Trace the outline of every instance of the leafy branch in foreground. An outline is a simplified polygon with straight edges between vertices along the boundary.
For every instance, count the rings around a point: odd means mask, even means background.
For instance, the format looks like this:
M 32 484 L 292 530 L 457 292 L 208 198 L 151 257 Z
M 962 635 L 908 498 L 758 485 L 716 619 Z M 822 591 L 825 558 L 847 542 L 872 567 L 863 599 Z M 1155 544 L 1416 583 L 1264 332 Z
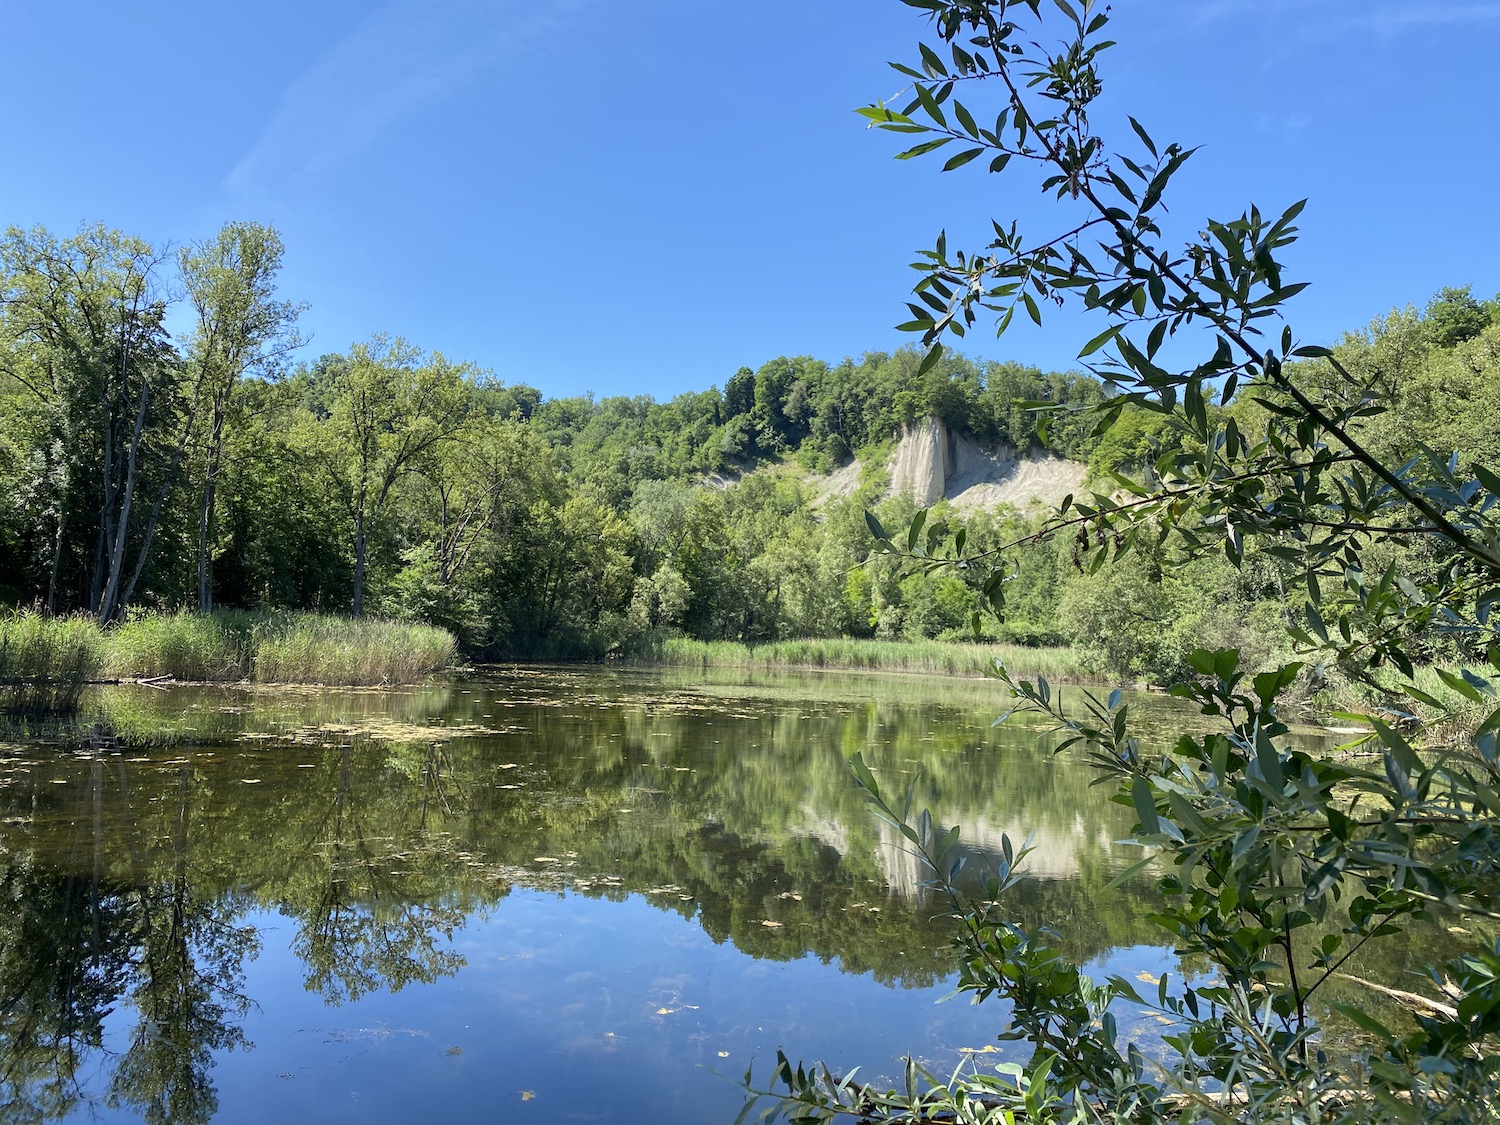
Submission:
M 987 155 L 991 173 L 1032 174 L 1064 216 L 1065 235 L 1033 242 L 1015 225 L 992 224 L 994 239 L 978 251 L 951 250 L 942 235 L 916 266 L 921 275 L 904 329 L 921 334 L 931 369 L 947 336 L 962 336 L 985 314 L 1004 332 L 1019 308 L 1040 325 L 1047 305 L 1077 305 L 1103 322 L 1079 354 L 1113 392 L 1087 411 L 1106 429 L 1128 405 L 1159 414 L 1182 438 L 1139 482 L 1119 475 L 1088 499 L 1068 498 L 1040 535 L 1076 534 L 1081 565 L 1096 569 L 1139 547 L 1169 545 L 1183 557 L 1218 551 L 1238 567 L 1251 549 L 1274 562 L 1288 603 L 1287 642 L 1320 661 L 1332 660 L 1397 698 L 1396 715 L 1359 716 L 1369 733 L 1334 756 L 1299 749 L 1280 712 L 1304 660 L 1246 671 L 1234 649 L 1193 653 L 1192 678 L 1172 688 L 1214 724 L 1158 752 L 1142 748 L 1121 695 L 1064 702 L 1045 680 L 1019 680 L 997 667 L 1017 709 L 1045 716 L 1064 750 L 1085 754 L 1137 819 L 1133 845 L 1166 903 L 1153 919 L 1183 958 L 1183 973 L 1148 997 L 1118 976 L 1098 983 L 1062 958 L 1047 932 L 1028 932 L 1010 921 L 1005 903 L 1026 850 L 1011 847 L 976 901 L 955 887 L 957 834 L 892 805 L 857 757 L 855 778 L 949 894 L 959 926 L 960 990 L 1010 1001 L 1008 1038 L 1030 1050 L 1024 1062 L 989 1075 L 969 1068 L 944 1079 L 910 1067 L 904 1091 L 881 1092 L 781 1061 L 768 1114 L 815 1122 L 851 1115 L 871 1120 L 1270 1121 L 1496 1121 L 1500 1108 L 1500 945 L 1479 926 L 1500 917 L 1493 900 L 1500 869 L 1500 694 L 1492 681 L 1500 667 L 1500 475 L 1458 450 L 1386 449 L 1371 439 L 1370 420 L 1391 406 L 1391 384 L 1377 368 L 1355 369 L 1326 347 L 1298 343 L 1281 315 L 1305 283 L 1287 280 L 1282 262 L 1304 204 L 1270 217 L 1255 207 L 1187 235 L 1168 230 L 1167 194 L 1193 150 L 1157 141 L 1132 117 L 1119 148 L 1093 127 L 1109 11 L 1085 0 L 903 0 L 931 17 L 939 41 L 896 69 L 912 80 L 909 102 L 861 110 L 874 127 L 920 138 L 903 159 L 965 145 L 943 165 L 951 173 Z M 1462 955 L 1425 970 L 1441 999 L 1396 1028 L 1362 1004 L 1327 1004 L 1326 988 L 1362 950 L 1436 920 L 1461 921 Z M 985 610 L 1003 616 L 1008 558 L 1036 537 L 991 551 L 971 550 L 961 529 L 948 538 L 919 512 L 902 536 L 869 519 L 879 547 L 912 568 L 966 572 Z M 1141 1050 L 1116 1020 L 1119 1005 L 1143 1005 L 1173 1022 L 1159 1049 Z M 1479 718 L 1448 724 L 1449 705 L 1410 681 L 1420 659 Z M 1326 1034 L 1324 1009 L 1358 1031 L 1351 1046 Z M 1401 552 L 1417 541 L 1433 563 L 1419 571 Z M 1424 704 L 1425 726 L 1406 710 Z M 1200 356 L 1174 368 L 1167 356 Z

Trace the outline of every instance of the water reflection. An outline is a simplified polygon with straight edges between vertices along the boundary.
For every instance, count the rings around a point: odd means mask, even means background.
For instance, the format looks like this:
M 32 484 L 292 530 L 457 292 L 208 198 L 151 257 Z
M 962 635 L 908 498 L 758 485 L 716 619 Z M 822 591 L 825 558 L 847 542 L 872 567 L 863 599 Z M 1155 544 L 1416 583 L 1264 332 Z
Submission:
M 1109 847 L 1131 824 L 1077 761 L 1052 757 L 1024 727 L 990 728 L 993 690 L 986 685 L 938 690 L 931 681 L 772 678 L 705 685 L 693 677 L 591 670 L 507 670 L 461 683 L 394 692 L 124 689 L 98 697 L 86 740 L 53 730 L 48 745 L 12 740 L 0 754 L 0 986 L 0 1118 L 39 1121 L 110 1109 L 158 1123 L 244 1116 L 253 1106 L 221 1104 L 213 1073 L 252 1046 L 246 1026 L 260 1019 L 263 1057 L 304 1031 L 279 1022 L 290 999 L 269 965 L 327 1006 L 383 1012 L 386 1051 L 423 1005 L 491 979 L 508 924 L 535 916 L 552 893 L 560 928 L 545 938 L 516 939 L 506 993 L 492 1005 L 571 1032 L 546 1039 L 552 1056 L 627 1050 L 606 1037 L 627 950 L 652 963 L 644 931 L 707 937 L 691 966 L 644 989 L 661 1013 L 637 1012 L 637 1044 L 672 1015 L 682 1029 L 657 1061 L 670 1069 L 715 1037 L 740 1049 L 776 1049 L 761 1027 L 842 1029 L 802 1050 L 839 1058 L 876 1048 L 891 1057 L 931 1041 L 907 1013 L 871 1041 L 882 997 L 867 981 L 910 989 L 932 987 L 950 974 L 949 923 L 922 888 L 920 870 L 851 784 L 846 761 L 858 750 L 890 789 L 906 788 L 944 824 L 962 824 L 975 869 L 999 852 L 1001 835 L 1036 833 L 1031 878 L 1013 904 L 1023 923 L 1056 926 L 1068 957 L 1081 961 L 1155 940 L 1144 895 L 1104 890 L 1126 859 Z M 750 975 L 730 989 L 719 947 L 765 964 L 819 965 L 818 996 L 858 987 L 847 1027 L 823 1011 L 778 1025 L 762 1008 L 770 989 Z M 589 904 L 649 903 L 659 921 L 618 931 L 604 951 L 575 952 Z M 716 1022 L 690 1032 L 691 993 L 714 996 Z M 618 1077 L 617 1108 L 651 1100 L 623 1070 Z

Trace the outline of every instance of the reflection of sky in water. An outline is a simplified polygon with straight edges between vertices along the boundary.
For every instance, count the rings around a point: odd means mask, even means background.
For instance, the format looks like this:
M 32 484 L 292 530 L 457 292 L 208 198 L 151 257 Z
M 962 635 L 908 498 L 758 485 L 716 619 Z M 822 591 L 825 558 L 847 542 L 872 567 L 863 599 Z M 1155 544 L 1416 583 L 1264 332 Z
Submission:
M 907 1051 L 943 1075 L 969 1054 L 983 1067 L 1011 1056 L 1014 1045 L 994 1043 L 1005 1009 L 993 1001 L 977 1008 L 961 997 L 939 1004 L 951 985 L 915 990 L 888 988 L 808 957 L 788 962 L 759 961 L 708 937 L 693 923 L 635 896 L 617 902 L 520 890 L 455 934 L 454 947 L 468 962 L 455 976 L 393 993 L 381 990 L 334 1008 L 303 988 L 304 967 L 289 950 L 290 922 L 273 914 L 248 919 L 263 927 L 264 951 L 247 969 L 246 992 L 258 1002 L 244 1023 L 252 1048 L 220 1055 L 213 1070 L 221 1122 L 461 1120 L 498 1113 L 508 1120 L 642 1122 L 730 1121 L 742 1102 L 736 1083 L 751 1063 L 765 1076 L 779 1047 L 795 1060 L 826 1059 L 835 1070 L 859 1065 L 866 1082 L 893 1083 Z M 1167 956 L 1161 949 L 1133 946 L 1089 965 L 1091 974 L 1161 972 Z M 1122 1028 L 1155 1039 L 1160 1030 L 1121 1012 Z M 109 1112 L 97 1101 L 81 1113 Z

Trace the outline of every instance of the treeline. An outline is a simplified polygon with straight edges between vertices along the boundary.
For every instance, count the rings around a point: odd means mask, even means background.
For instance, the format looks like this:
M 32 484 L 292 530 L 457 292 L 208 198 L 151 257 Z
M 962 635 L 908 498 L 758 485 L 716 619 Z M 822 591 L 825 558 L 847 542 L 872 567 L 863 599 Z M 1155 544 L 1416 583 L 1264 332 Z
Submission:
M 1099 402 L 1102 392 L 1098 380 L 1077 373 L 1049 374 L 1016 363 L 978 362 L 952 354 L 924 375 L 919 373 L 920 355 L 910 347 L 891 354 L 876 352 L 833 365 L 809 357 L 777 358 L 755 370 L 743 366 L 729 378 L 722 392 L 717 387 L 658 403 L 646 396 L 605 398 L 575 397 L 544 401 L 532 388 L 514 388 L 519 406 L 592 490 L 616 502 L 629 494 L 634 481 L 739 473 L 764 461 L 790 457 L 807 470 L 829 472 L 860 452 L 885 443 L 915 419 L 932 415 L 987 444 L 1027 449 L 1039 441 L 1037 413 L 1020 405 L 1024 401 L 1083 404 Z M 1066 456 L 1086 456 L 1093 445 L 1088 427 L 1077 418 L 1060 422 L 1048 436 L 1050 447 Z
M 1100 436 L 1082 409 L 1045 416 L 1026 404 L 1097 405 L 1106 391 L 1093 377 L 950 356 L 924 375 L 911 348 L 832 363 L 798 356 L 738 370 L 718 387 L 659 402 L 644 396 L 553 398 L 388 335 L 294 366 L 303 307 L 276 293 L 283 248 L 274 229 L 231 222 L 212 239 L 169 254 L 100 226 L 61 239 L 44 230 L 8 231 L 0 248 L 0 598 L 13 605 L 117 621 L 133 610 L 230 607 L 364 613 L 444 625 L 477 656 L 594 656 L 640 650 L 668 635 L 754 643 L 808 637 L 967 638 L 977 595 L 959 574 L 904 575 L 873 549 L 865 511 L 898 528 L 915 513 L 909 500 L 888 497 L 883 457 L 906 423 L 931 415 L 987 444 L 1035 448 L 1044 416 L 1051 450 L 1088 462 L 1096 489 L 1116 489 L 1113 473 L 1148 474 L 1183 447 L 1164 416 L 1132 409 Z M 1206 642 L 1264 650 L 1281 631 L 1280 565 L 1271 553 L 1240 569 L 1177 558 L 1170 543 L 1091 574 L 1079 569 L 1083 544 L 1065 537 L 1025 543 L 1040 517 L 1006 510 L 964 517 L 970 544 L 1008 547 L 1007 621 L 985 626 L 991 638 L 1030 644 L 1074 643 L 1100 669 L 1148 678 L 1171 678 L 1187 650 Z M 1399 408 L 1367 421 L 1371 434 L 1492 458 L 1500 425 L 1500 312 L 1462 290 L 1443 290 L 1424 312 L 1400 311 L 1339 345 L 1347 365 L 1382 373 Z M 1242 394 L 1225 409 L 1247 435 L 1262 427 L 1266 405 Z M 863 469 L 851 492 L 825 493 L 818 477 L 858 456 Z M 955 519 L 942 504 L 928 520 L 940 535 Z M 1442 562 L 1413 556 L 1399 563 L 1414 572 Z
M 284 246 L 271 227 L 231 222 L 212 239 L 170 253 L 98 225 L 65 239 L 44 230 L 8 230 L 0 247 L 0 594 L 9 604 L 118 621 L 134 608 L 288 608 L 387 615 L 448 625 L 475 651 L 491 654 L 572 655 L 618 651 L 639 635 L 664 629 L 737 640 L 893 631 L 895 595 L 849 574 L 871 546 L 861 512 L 882 490 L 874 478 L 857 498 L 815 509 L 813 493 L 797 473 L 753 474 L 765 462 L 793 459 L 805 469 L 827 469 L 894 437 L 905 422 L 934 413 L 988 441 L 1032 444 L 1035 421 L 1014 400 L 1093 401 L 1100 391 L 1092 379 L 957 357 L 919 378 L 915 352 L 874 353 L 833 366 L 804 356 L 739 370 L 718 388 L 659 402 L 643 397 L 553 399 L 384 334 L 294 367 L 303 307 L 276 293 Z M 705 490 L 705 477 L 738 485 Z

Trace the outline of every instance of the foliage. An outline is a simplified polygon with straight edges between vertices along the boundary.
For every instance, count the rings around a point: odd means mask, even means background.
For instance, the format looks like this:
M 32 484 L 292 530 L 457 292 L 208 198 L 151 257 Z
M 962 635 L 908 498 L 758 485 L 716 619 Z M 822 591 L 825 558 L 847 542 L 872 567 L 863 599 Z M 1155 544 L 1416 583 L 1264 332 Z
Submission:
M 383 335 L 287 370 L 303 308 L 275 291 L 284 248 L 274 228 L 238 221 L 173 256 L 99 226 L 62 240 L 42 230 L 6 234 L 0 268 L 0 603 L 129 620 L 141 609 L 169 612 L 179 607 L 369 613 L 449 630 L 470 655 L 581 657 L 650 650 L 675 637 L 753 645 L 809 639 L 962 640 L 972 631 L 971 603 L 987 582 L 983 559 L 1003 554 L 1005 618 L 981 623 L 984 639 L 1042 647 L 1070 643 L 1097 673 L 1166 684 L 1190 674 L 1185 657 L 1198 645 L 1238 644 L 1257 669 L 1287 656 L 1277 625 L 1307 580 L 1287 553 L 1298 550 L 1290 500 L 1283 526 L 1292 544 L 1238 534 L 1242 566 L 1207 564 L 1184 538 L 1164 544 L 1147 565 L 1102 560 L 1134 540 L 1129 513 L 1151 514 L 1153 501 L 1134 490 L 1165 480 L 1190 493 L 1213 473 L 1201 466 L 1212 441 L 1280 441 L 1273 392 L 1204 402 L 1202 426 L 1176 425 L 1160 401 L 1112 395 L 1095 372 L 1060 373 L 911 347 L 838 360 L 780 356 L 712 388 L 657 402 L 646 396 L 555 398 Z M 1357 419 L 1362 447 L 1381 463 L 1399 464 L 1412 441 L 1459 454 L 1455 473 L 1468 474 L 1500 441 L 1500 337 L 1493 304 L 1454 288 L 1342 338 L 1333 359 L 1396 409 Z M 973 566 L 955 573 L 913 573 L 878 551 L 864 511 L 891 527 L 909 523 L 913 502 L 890 493 L 886 463 L 905 426 L 930 415 L 992 450 L 1039 448 L 1089 461 L 1089 483 L 1104 496 L 1071 511 L 1070 535 L 1048 538 L 1035 514 L 930 512 L 925 529 L 946 541 L 962 521 Z M 1446 582 L 1454 555 L 1414 529 L 1362 555 L 1366 569 L 1434 588 Z M 1315 579 L 1333 629 L 1349 593 L 1331 536 Z M 1284 364 L 1308 392 L 1356 402 L 1329 364 Z M 1409 651 L 1418 662 L 1444 654 L 1466 659 L 1457 635 L 1432 635 Z M 187 331 L 170 337 L 171 295 L 182 293 Z M 1149 611 L 1121 619 L 1125 602 Z
M 1364 1038 L 1336 1051 L 1310 1003 L 1358 950 L 1392 940 L 1411 919 L 1492 920 L 1500 856 L 1499 641 L 1492 609 L 1500 598 L 1500 483 L 1479 449 L 1414 443 L 1407 415 L 1381 425 L 1402 394 L 1386 356 L 1353 363 L 1272 323 L 1304 284 L 1285 279 L 1282 261 L 1303 205 L 1176 229 L 1164 202 L 1191 149 L 1157 142 L 1131 117 L 1120 149 L 1095 129 L 1109 11 L 1088 1 L 972 0 L 905 0 L 931 17 L 941 46 L 921 45 L 908 104 L 861 110 L 879 128 L 919 138 L 904 158 L 955 146 L 945 172 L 985 157 L 992 173 L 1037 171 L 1037 185 L 1066 215 L 1061 236 L 1036 241 L 1012 224 L 979 252 L 926 250 L 907 329 L 922 334 L 933 366 L 947 334 L 959 336 L 990 312 L 1003 332 L 1018 309 L 1039 324 L 1049 303 L 1076 303 L 1103 323 L 1079 353 L 1118 393 L 1085 411 L 1105 431 L 1133 409 L 1158 415 L 1172 435 L 1139 483 L 1117 475 L 1117 491 L 1067 503 L 1042 531 L 1074 535 L 1086 570 L 1170 549 L 1174 564 L 1220 555 L 1234 569 L 1265 566 L 1288 609 L 1285 640 L 1304 656 L 1249 675 L 1236 649 L 1197 649 L 1186 658 L 1192 674 L 1172 689 L 1218 723 L 1209 734 L 1184 734 L 1167 754 L 1145 752 L 1119 693 L 1065 705 L 1051 684 L 998 671 L 1018 710 L 1039 713 L 1115 787 L 1164 902 L 1153 918 L 1184 957 L 1182 975 L 1144 997 L 1128 979 L 1093 980 L 1058 951 L 1056 936 L 1010 917 L 1026 850 L 1006 842 L 1002 862 L 976 900 L 958 890 L 957 836 L 883 791 L 858 759 L 858 782 L 953 897 L 962 928 L 960 990 L 1011 1001 L 1009 1038 L 1030 1052 L 995 1076 L 966 1072 L 944 1081 L 912 1067 L 905 1090 L 883 1093 L 782 1061 L 773 1076 L 794 1119 L 1013 1121 L 1493 1121 L 1500 1087 L 1500 944 L 1467 924 L 1463 954 L 1427 970 L 1435 997 L 1404 1027 L 1376 1018 L 1365 999 L 1340 1010 Z M 1384 694 L 1386 710 L 1363 716 L 1365 758 L 1308 754 L 1290 744 L 1282 697 L 1309 663 L 1331 663 Z M 984 604 L 1003 615 L 1011 543 L 980 549 L 920 513 L 899 539 L 870 517 L 880 547 L 920 573 L 973 572 Z M 1485 337 L 1490 312 L 1461 291 L 1443 292 L 1405 354 L 1470 347 Z M 1481 709 L 1468 729 L 1418 721 L 1413 706 L 1443 718 L 1444 701 L 1414 683 L 1415 660 L 1430 657 L 1449 689 Z M 1121 1032 L 1116 1004 L 1143 1005 L 1173 1024 L 1161 1051 L 1148 1054 Z M 1478 662 L 1483 672 L 1442 666 L 1445 653 Z M 1197 346 L 1202 359 L 1181 369 L 1164 365 Z
M 304 307 L 275 298 L 274 282 L 285 250 L 276 230 L 257 223 L 226 223 L 213 241 L 178 252 L 179 271 L 196 315 L 196 330 L 188 355 L 193 374 L 194 411 L 204 413 L 201 442 L 203 463 L 197 549 L 198 607 L 204 613 L 213 607 L 211 547 L 216 534 L 217 501 L 234 393 L 250 371 L 269 379 L 278 376 L 285 356 L 304 342 L 292 326 Z
M 160 509 L 176 478 L 191 427 L 178 358 L 167 337 L 159 254 L 143 241 L 95 225 L 64 241 L 43 230 L 8 229 L 0 245 L 0 365 L 16 399 L 14 414 L 27 446 L 31 550 L 46 560 L 45 604 L 49 611 L 80 607 L 110 622 L 129 604 L 147 563 Z

